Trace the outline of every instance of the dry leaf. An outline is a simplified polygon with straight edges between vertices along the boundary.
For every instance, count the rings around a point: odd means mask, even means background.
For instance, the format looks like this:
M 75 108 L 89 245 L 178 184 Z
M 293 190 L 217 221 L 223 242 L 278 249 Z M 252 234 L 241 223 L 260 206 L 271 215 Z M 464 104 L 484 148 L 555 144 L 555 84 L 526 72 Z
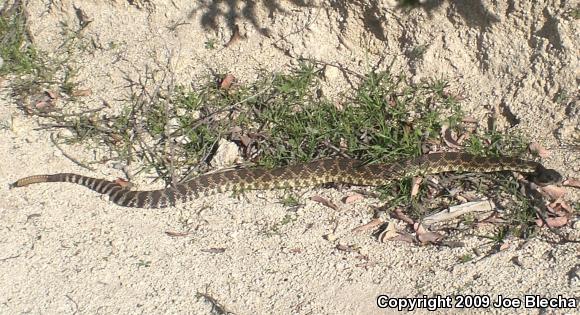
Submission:
M 558 210 L 562 209 L 567 213 L 573 213 L 575 210 L 566 202 L 564 200 L 558 199 L 549 205 L 549 208 L 551 208 L 555 210 L 557 212 L 561 212 Z M 565 215 L 567 214 L 562 214 Z
M 458 194 L 458 195 L 453 196 L 456 198 L 456 199 L 462 203 L 466 203 L 470 201 L 469 200 L 463 196 Z
M 398 219 L 408 224 L 414 225 L 414 221 L 403 212 L 401 208 L 397 208 L 391 212 L 391 216 L 394 218 Z
M 246 134 L 242 134 L 239 139 L 240 139 L 240 141 L 244 147 L 249 147 L 252 142 L 253 139 L 247 135 Z
M 52 99 L 57 99 L 59 97 L 57 92 L 51 91 L 52 90 L 48 90 L 44 92 L 46 93 L 46 95 Z
M 568 223 L 569 219 L 564 216 L 560 216 L 562 217 L 549 217 L 545 219 L 545 223 L 542 219 L 539 219 L 535 220 L 536 225 L 540 227 L 544 227 L 547 223 L 547 226 L 552 228 L 556 228 L 564 226 Z
M 415 243 L 415 238 L 410 234 L 406 232 L 400 231 L 398 233 L 399 235 L 393 239 L 391 240 L 396 241 L 400 241 L 408 243 Z
M 441 241 L 441 245 L 448 246 L 446 247 L 453 248 L 461 248 L 466 246 L 464 242 L 458 241 Z
M 549 156 L 550 154 L 550 152 L 539 144 L 540 143 L 533 142 L 529 144 L 528 148 L 530 152 L 534 153 L 543 158 L 545 158 Z
M 501 244 L 499 248 L 499 251 L 502 251 L 506 250 L 511 247 L 511 244 L 509 242 L 505 242 Z
M 576 178 L 569 178 L 563 182 L 562 185 L 567 186 L 578 188 L 580 188 L 580 180 Z
M 222 253 L 226 251 L 226 248 L 210 248 L 208 249 L 201 249 L 202 252 L 212 253 L 216 254 L 218 253 Z
M 121 178 L 118 178 L 114 180 L 114 184 L 115 183 L 126 189 L 130 189 L 132 187 L 132 183 L 126 180 Z
M 39 109 L 40 110 L 46 110 L 53 106 L 51 101 L 47 101 L 41 100 L 43 101 L 40 101 L 35 104 L 35 108 Z
M 323 204 L 323 205 L 333 209 L 336 210 L 338 210 L 338 206 L 333 203 L 334 202 L 329 201 L 329 200 L 317 195 L 316 195 L 309 198 L 313 201 Z
M 181 232 L 165 231 L 166 235 L 173 237 L 182 237 L 186 236 L 190 234 L 189 232 Z
M 426 233 L 427 231 L 423 225 L 419 223 L 414 223 L 413 226 L 413 230 L 417 233 Z
M 422 184 L 423 178 L 421 177 L 413 177 L 412 181 L 411 196 L 412 197 L 414 197 L 418 195 L 420 187 L 421 182 Z
M 423 225 L 419 223 L 415 223 L 413 226 L 417 236 L 417 239 L 423 244 L 424 244 L 433 243 L 431 244 L 437 243 L 444 237 L 442 234 L 434 232 L 428 231 Z
M 555 185 L 547 185 L 549 186 L 544 186 L 539 188 L 539 190 L 553 200 L 559 199 L 564 196 L 567 192 L 566 188 L 557 186 Z
M 353 252 L 355 249 L 353 245 L 349 245 L 337 244 L 336 247 L 337 250 L 342 251 L 349 252 Z
M 372 230 L 381 225 L 385 222 L 380 219 L 377 218 L 373 219 L 369 222 L 363 225 L 357 227 L 351 230 L 352 232 L 357 233 Z
M 72 92 L 72 96 L 77 97 L 79 97 L 88 96 L 92 94 L 92 90 L 90 89 L 79 89 Z
M 296 254 L 302 253 L 302 249 L 300 248 L 293 248 L 289 250 L 291 253 L 298 253 Z
M 423 233 L 417 233 L 417 237 L 419 241 L 423 244 L 435 244 L 439 242 L 444 236 L 441 234 L 434 232 L 427 232 Z
M 394 222 L 389 222 L 388 226 L 379 234 L 378 239 L 379 241 L 384 243 L 385 242 L 392 239 L 396 238 L 399 234 L 396 228 L 396 226 Z
M 343 199 L 343 203 L 348 204 L 354 203 L 356 202 L 364 199 L 364 196 L 360 194 L 356 193 L 353 194 L 348 196 Z
M 377 263 L 375 262 L 365 262 L 361 263 L 355 264 L 355 267 L 361 267 L 367 269 L 365 268 L 371 267 L 377 265 Z
M 475 118 L 470 116 L 467 116 L 462 119 L 462 122 L 466 123 L 470 123 L 475 124 L 479 122 L 480 121 Z
M 220 83 L 220 88 L 224 90 L 226 90 L 230 89 L 231 86 L 235 79 L 235 77 L 231 74 L 227 74 L 224 78 Z

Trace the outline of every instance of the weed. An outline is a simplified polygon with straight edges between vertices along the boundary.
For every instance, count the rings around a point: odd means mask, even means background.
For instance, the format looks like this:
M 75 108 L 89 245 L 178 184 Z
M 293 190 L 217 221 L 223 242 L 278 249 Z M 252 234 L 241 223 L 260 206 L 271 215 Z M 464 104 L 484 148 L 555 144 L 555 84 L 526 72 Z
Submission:
M 151 261 L 139 260 L 140 261 L 136 263 L 138 267 L 143 267 L 147 268 L 151 266 Z
M 12 11 L 12 14 L 0 15 L 0 57 L 5 61 L 0 69 L 0 75 L 9 73 L 22 74 L 36 74 L 42 70 L 43 66 L 38 52 L 30 42 L 27 34 L 26 18 L 22 13 L 23 7 L 20 5 L 7 10 Z
M 204 47 L 209 50 L 211 50 L 215 49 L 217 41 L 216 39 L 210 38 L 212 39 L 207 39 L 204 43 Z
M 474 257 L 470 254 L 465 254 L 459 257 L 460 264 L 461 263 L 466 263 L 472 260 L 473 260 Z

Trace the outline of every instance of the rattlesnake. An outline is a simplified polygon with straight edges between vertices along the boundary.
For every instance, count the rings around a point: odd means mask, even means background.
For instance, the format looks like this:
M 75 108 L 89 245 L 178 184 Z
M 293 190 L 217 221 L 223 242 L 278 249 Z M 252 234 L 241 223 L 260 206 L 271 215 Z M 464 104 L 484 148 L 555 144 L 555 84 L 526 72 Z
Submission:
M 280 167 L 272 169 L 260 168 L 234 169 L 200 176 L 168 188 L 149 191 L 132 191 L 115 182 L 71 173 L 63 173 L 51 175 L 37 175 L 23 178 L 13 183 L 10 187 L 21 187 L 36 183 L 53 182 L 67 182 L 82 185 L 102 194 L 107 194 L 113 202 L 121 206 L 144 208 L 156 208 L 170 206 L 220 192 L 229 191 L 239 191 L 259 189 L 273 189 L 311 186 L 329 183 L 342 183 L 363 186 L 381 186 L 406 177 L 453 171 L 460 172 L 479 172 L 516 171 L 531 174 L 532 180 L 541 185 L 557 182 L 561 180 L 561 176 L 557 171 L 545 168 L 539 163 L 511 157 L 481 157 L 463 153 L 447 153 L 428 154 L 418 157 L 386 164 L 366 164 L 357 160 L 345 158 L 330 158 L 307 163 Z

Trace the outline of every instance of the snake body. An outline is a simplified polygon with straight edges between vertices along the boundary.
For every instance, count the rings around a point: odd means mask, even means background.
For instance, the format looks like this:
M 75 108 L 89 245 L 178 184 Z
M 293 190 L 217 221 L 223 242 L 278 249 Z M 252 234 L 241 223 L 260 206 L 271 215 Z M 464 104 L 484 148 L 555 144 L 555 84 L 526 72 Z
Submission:
M 307 163 L 281 167 L 272 169 L 260 168 L 234 169 L 200 176 L 168 188 L 148 191 L 132 191 L 115 182 L 71 173 L 64 173 L 49 175 L 36 175 L 23 178 L 13 183 L 10 187 L 22 187 L 32 184 L 48 182 L 65 182 L 79 184 L 99 193 L 108 195 L 111 201 L 120 206 L 144 208 L 158 208 L 171 206 L 220 192 L 303 187 L 319 185 L 327 183 L 341 183 L 362 186 L 381 186 L 407 177 L 453 171 L 460 172 L 480 172 L 513 171 L 532 174 L 535 181 L 541 184 L 559 181 L 561 177 L 558 172 L 543 167 L 540 163 L 511 157 L 481 157 L 463 153 L 434 153 L 386 164 L 365 164 L 358 160 L 343 158 L 330 158 Z

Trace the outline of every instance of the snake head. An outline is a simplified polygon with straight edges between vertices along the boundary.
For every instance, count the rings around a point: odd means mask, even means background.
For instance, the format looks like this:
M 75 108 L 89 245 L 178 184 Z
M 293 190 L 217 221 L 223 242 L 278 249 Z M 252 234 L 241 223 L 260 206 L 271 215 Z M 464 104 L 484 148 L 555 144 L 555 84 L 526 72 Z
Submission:
M 553 184 L 559 184 L 562 180 L 562 175 L 557 171 L 553 169 L 547 169 L 540 165 L 536 170 L 531 176 L 531 180 L 535 183 L 540 186 L 545 186 Z

